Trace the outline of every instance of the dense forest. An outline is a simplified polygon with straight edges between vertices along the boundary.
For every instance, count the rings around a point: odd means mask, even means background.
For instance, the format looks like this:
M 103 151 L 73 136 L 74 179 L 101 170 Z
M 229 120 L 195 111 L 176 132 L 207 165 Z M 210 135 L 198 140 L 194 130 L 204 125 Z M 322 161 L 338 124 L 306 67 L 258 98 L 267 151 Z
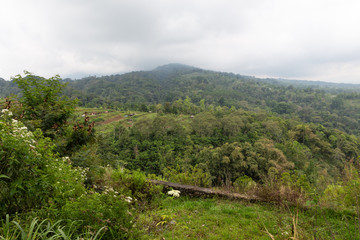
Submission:
M 101 77 L 90 77 L 78 80 L 62 79 L 58 76 L 47 79 L 26 72 L 24 77 L 18 75 L 11 82 L 0 79 L 0 92 L 5 98 L 0 116 L 0 210 L 2 218 L 0 236 L 10 240 L 31 233 L 35 226 L 44 235 L 40 239 L 90 238 L 119 239 L 146 238 L 149 234 L 158 238 L 173 231 L 187 231 L 189 238 L 207 238 L 202 235 L 191 236 L 200 229 L 189 230 L 186 219 L 181 223 L 188 206 L 196 211 L 216 204 L 199 198 L 199 208 L 194 208 L 194 199 L 175 200 L 180 194 L 151 184 L 147 179 L 156 179 L 202 187 L 209 187 L 258 197 L 267 202 L 276 203 L 263 212 L 271 211 L 279 218 L 270 223 L 278 239 L 322 239 L 337 238 L 354 239 L 360 232 L 355 230 L 360 223 L 359 207 L 360 183 L 359 171 L 360 141 L 360 87 L 356 85 L 343 85 L 257 78 L 209 71 L 177 64 L 170 64 L 148 71 Z M 295 215 L 282 216 L 289 210 L 301 212 L 303 220 L 312 223 L 298 226 Z M 253 239 L 271 235 L 265 227 L 260 225 L 261 232 L 246 236 Z M 239 206 L 230 202 L 220 202 L 218 206 L 231 205 L 234 209 L 225 211 L 241 215 Z M 119 118 L 111 124 L 105 121 L 112 111 Z M 288 229 L 292 234 L 281 232 L 275 225 Z M 175 209 L 174 204 L 184 204 L 184 210 Z M 212 229 L 224 229 L 216 221 Z M 206 214 L 202 221 L 213 224 Z M 287 206 L 280 211 L 276 206 Z M 223 232 L 211 237 L 219 238 Z M 163 192 L 173 195 L 167 197 Z M 225 223 L 228 216 L 223 216 Z
M 210 71 L 179 64 L 168 64 L 149 71 L 132 72 L 124 74 L 99 77 L 89 77 L 77 80 L 65 79 L 68 85 L 64 90 L 64 94 L 70 97 L 79 99 L 80 106 L 93 107 L 105 107 L 122 109 L 155 110 L 160 107 L 166 108 L 165 112 L 175 113 L 181 111 L 175 106 L 175 102 L 190 98 L 190 102 L 198 106 L 202 104 L 209 106 L 233 107 L 248 110 L 260 109 L 270 112 L 274 112 L 284 117 L 291 118 L 297 118 L 301 121 L 309 123 L 319 123 L 326 127 L 335 128 L 356 135 L 360 134 L 358 126 L 360 122 L 360 85 L 350 84 L 342 84 L 276 79 L 264 79 L 227 73 Z M 4 97 L 20 91 L 14 83 L 6 81 L 0 79 L 0 96 Z M 198 113 L 201 109 L 192 109 L 192 114 Z

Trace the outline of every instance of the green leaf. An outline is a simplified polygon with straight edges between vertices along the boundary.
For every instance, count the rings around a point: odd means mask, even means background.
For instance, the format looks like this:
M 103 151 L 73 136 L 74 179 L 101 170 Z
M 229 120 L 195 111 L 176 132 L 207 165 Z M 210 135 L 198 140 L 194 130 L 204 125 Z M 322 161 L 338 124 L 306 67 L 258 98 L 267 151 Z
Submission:
M 5 175 L 1 174 L 0 175 L 0 179 L 3 178 L 9 179 L 11 178 Z

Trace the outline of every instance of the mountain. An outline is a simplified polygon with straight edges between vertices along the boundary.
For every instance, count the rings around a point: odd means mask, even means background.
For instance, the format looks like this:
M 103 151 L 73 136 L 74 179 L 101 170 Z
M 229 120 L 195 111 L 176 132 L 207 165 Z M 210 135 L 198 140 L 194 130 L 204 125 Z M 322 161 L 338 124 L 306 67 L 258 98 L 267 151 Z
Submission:
M 7 81 L 1 78 L 0 79 L 0 97 L 4 97 L 8 96 L 12 94 L 15 94 L 19 92 L 19 90 L 14 82 L 10 81 Z
M 199 105 L 202 101 L 207 107 L 212 106 L 241 108 L 245 110 L 264 110 L 288 118 L 297 118 L 304 122 L 321 124 L 327 127 L 336 128 L 351 134 L 360 135 L 360 85 L 287 80 L 281 79 L 264 79 L 230 73 L 212 71 L 181 64 L 167 64 L 150 71 L 140 71 L 100 77 L 92 76 L 74 81 L 68 79 L 64 80 L 68 85 L 65 91 L 66 95 L 80 100 L 80 105 L 90 107 L 109 107 L 125 109 L 153 109 L 156 104 L 171 106 L 178 100 L 191 99 L 192 104 Z M 0 80 L 0 93 L 2 97 L 17 92 L 16 86 L 11 82 Z

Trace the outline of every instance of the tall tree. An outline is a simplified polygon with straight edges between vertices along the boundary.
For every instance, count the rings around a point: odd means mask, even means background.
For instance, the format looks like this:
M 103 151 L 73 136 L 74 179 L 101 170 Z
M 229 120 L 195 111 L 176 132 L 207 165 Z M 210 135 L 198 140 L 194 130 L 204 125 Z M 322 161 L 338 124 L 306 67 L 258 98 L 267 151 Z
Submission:
M 62 95 L 62 92 L 66 85 L 66 84 L 61 83 L 61 78 L 57 75 L 48 79 L 43 77 L 37 76 L 25 71 L 25 77 L 18 75 L 13 79 L 21 90 L 21 94 L 17 101 L 20 103 L 23 120 L 30 129 L 40 128 L 46 136 L 54 137 L 54 134 L 60 129 L 61 129 L 73 112 L 76 106 L 77 100 L 72 100 L 67 97 Z

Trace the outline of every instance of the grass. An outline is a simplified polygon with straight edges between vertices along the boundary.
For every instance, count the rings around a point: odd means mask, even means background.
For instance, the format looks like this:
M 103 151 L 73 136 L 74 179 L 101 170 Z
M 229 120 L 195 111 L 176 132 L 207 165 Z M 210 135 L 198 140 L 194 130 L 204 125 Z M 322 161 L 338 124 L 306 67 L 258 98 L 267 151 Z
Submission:
M 0 225 L 0 240 L 17 240 L 19 239 L 24 240 L 47 239 L 45 240 L 56 239 L 65 239 L 63 240 L 72 239 L 84 239 L 93 240 L 100 239 L 104 231 L 104 227 L 100 229 L 96 232 L 87 232 L 80 234 L 76 234 L 76 229 L 71 229 L 75 222 L 68 225 L 64 225 L 65 223 L 60 220 L 53 223 L 51 221 L 47 220 L 40 221 L 38 218 L 34 218 L 30 223 L 25 224 L 21 224 L 16 221 L 10 221 L 9 215 L 6 215 L 6 219 Z
M 316 212 L 313 210 L 298 210 L 294 208 L 281 207 L 270 204 L 259 204 L 235 201 L 216 199 L 193 199 L 185 197 L 177 199 L 167 198 L 160 207 L 154 210 L 142 213 L 139 217 L 138 224 L 142 225 L 143 231 L 144 239 L 159 239 L 163 238 L 168 239 L 358 239 L 355 221 L 355 216 L 337 213 L 329 210 L 324 210 Z

